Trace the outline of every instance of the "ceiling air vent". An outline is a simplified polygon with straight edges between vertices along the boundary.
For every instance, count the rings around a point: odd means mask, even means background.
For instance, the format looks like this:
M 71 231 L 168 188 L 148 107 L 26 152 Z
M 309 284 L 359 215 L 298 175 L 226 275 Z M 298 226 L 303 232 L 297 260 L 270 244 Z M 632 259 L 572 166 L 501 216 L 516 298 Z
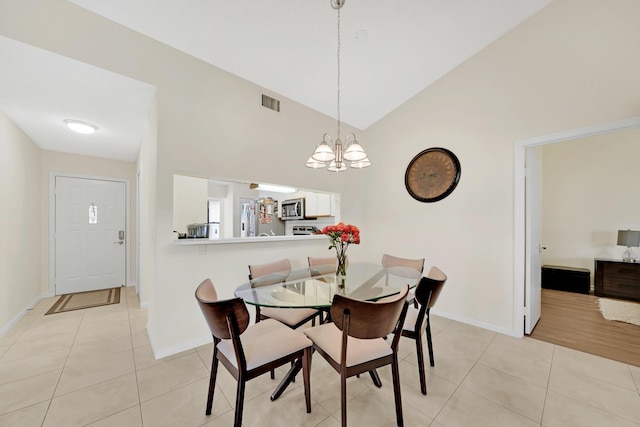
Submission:
M 262 94 L 262 106 L 273 110 L 279 112 L 280 110 L 280 101 L 274 98 L 272 98 L 266 95 Z

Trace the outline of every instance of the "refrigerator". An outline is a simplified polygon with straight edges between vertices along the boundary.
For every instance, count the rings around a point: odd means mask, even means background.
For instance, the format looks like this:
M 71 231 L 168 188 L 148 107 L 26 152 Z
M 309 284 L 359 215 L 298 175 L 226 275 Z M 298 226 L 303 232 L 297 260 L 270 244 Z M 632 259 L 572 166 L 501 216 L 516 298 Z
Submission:
M 279 236 L 285 234 L 285 226 L 283 221 L 277 216 L 277 201 L 270 198 L 254 199 L 240 198 L 240 237 Z

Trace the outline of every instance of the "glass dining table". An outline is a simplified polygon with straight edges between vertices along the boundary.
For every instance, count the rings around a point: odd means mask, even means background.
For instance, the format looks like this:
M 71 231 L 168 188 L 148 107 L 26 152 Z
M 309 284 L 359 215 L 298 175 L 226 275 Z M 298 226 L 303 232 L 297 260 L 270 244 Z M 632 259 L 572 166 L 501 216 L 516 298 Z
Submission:
M 396 294 L 407 284 L 412 288 L 416 286 L 421 276 L 419 271 L 404 267 L 397 267 L 383 268 L 380 264 L 360 263 L 351 263 L 347 268 L 345 286 L 341 287 L 336 284 L 335 265 L 317 266 L 270 274 L 250 281 L 238 287 L 235 291 L 235 296 L 243 299 L 246 303 L 263 307 L 288 308 L 309 308 L 328 309 L 331 305 L 334 295 L 338 293 L 359 300 L 373 301 Z
M 235 290 L 235 296 L 241 298 L 248 304 L 264 307 L 287 308 L 317 308 L 328 312 L 335 294 L 341 294 L 358 300 L 373 301 L 399 293 L 404 285 L 408 284 L 412 289 L 417 285 L 422 275 L 419 271 L 405 267 L 397 267 L 383 268 L 380 264 L 362 263 L 350 263 L 347 267 L 345 283 L 344 287 L 338 286 L 336 278 L 336 265 L 317 266 L 266 275 L 243 284 Z M 296 363 L 284 378 L 271 396 L 271 400 L 277 399 L 300 370 L 302 363 Z M 379 388 L 381 383 L 376 371 L 371 371 L 371 378 Z

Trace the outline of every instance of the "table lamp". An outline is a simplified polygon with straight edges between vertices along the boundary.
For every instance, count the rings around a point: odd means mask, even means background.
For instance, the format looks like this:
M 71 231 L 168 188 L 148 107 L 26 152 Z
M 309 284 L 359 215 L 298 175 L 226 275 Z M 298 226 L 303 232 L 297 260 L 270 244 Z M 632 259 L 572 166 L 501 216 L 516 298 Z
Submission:
M 636 262 L 637 257 L 631 248 L 640 246 L 640 231 L 626 230 L 618 230 L 617 245 L 622 246 L 626 246 L 627 248 L 623 254 L 623 262 Z

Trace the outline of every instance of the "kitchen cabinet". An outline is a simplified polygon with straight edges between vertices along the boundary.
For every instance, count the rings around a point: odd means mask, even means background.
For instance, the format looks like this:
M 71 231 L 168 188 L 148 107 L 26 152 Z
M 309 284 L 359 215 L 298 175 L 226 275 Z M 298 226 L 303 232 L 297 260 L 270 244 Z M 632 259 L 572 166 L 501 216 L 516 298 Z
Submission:
M 208 193 L 207 180 L 202 178 L 174 175 L 173 210 L 173 230 L 186 234 L 190 224 L 208 223 L 207 214 L 207 205 Z
M 325 193 L 305 192 L 305 217 L 316 217 L 331 216 L 332 210 L 331 194 Z

